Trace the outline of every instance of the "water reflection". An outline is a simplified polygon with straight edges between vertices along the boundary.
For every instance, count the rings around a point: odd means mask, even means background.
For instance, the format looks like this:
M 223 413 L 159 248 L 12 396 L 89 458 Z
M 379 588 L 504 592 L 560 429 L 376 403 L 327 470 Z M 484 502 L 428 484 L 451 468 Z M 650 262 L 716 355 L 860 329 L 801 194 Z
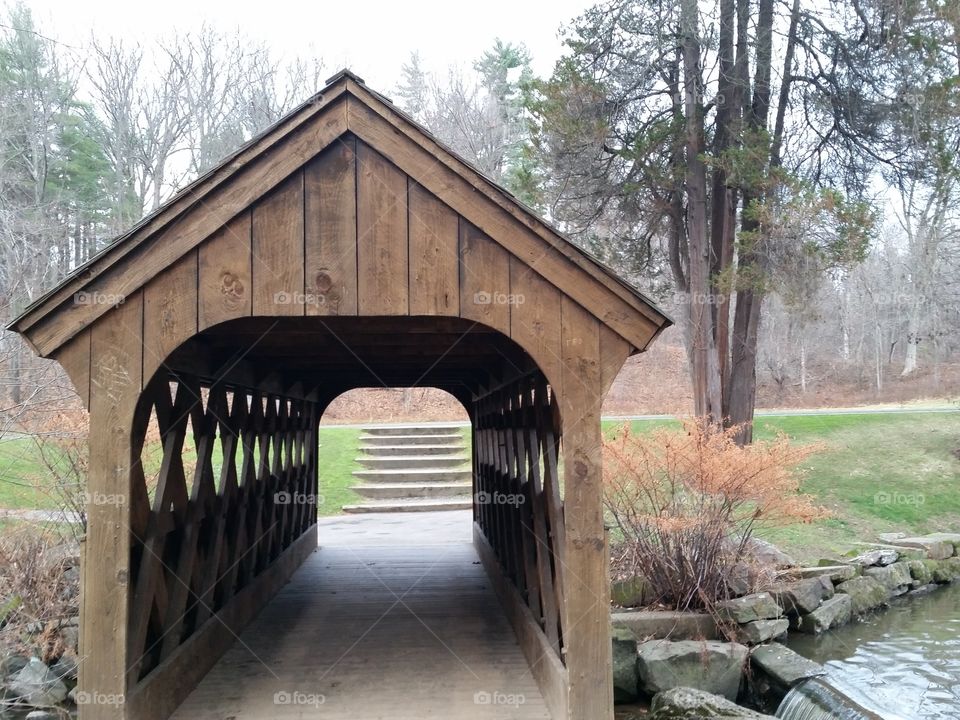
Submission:
M 791 633 L 788 645 L 800 654 L 826 666 L 830 682 L 856 699 L 862 698 L 890 718 L 901 717 L 919 720 L 960 719 L 960 583 L 922 596 L 900 598 L 891 602 L 891 607 L 857 623 L 833 630 L 820 637 Z

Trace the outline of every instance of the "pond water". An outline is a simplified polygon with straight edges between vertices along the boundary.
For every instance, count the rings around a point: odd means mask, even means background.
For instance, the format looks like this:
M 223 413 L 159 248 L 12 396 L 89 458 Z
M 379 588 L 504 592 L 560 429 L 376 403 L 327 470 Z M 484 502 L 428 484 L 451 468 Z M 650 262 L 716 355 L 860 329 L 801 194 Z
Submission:
M 960 583 L 922 595 L 898 598 L 886 610 L 817 637 L 791 632 L 787 645 L 798 653 L 825 666 L 828 683 L 889 720 L 906 719 L 911 720 L 960 719 Z

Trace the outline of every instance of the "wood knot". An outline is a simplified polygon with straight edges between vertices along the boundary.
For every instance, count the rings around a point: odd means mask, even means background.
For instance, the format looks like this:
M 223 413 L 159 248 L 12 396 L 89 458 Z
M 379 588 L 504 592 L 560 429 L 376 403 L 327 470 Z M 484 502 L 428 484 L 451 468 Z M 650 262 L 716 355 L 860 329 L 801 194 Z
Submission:
M 230 271 L 226 271 L 221 274 L 220 281 L 220 292 L 224 299 L 225 304 L 229 307 L 234 308 L 242 304 L 245 291 L 245 287 L 241 278 L 236 274 Z

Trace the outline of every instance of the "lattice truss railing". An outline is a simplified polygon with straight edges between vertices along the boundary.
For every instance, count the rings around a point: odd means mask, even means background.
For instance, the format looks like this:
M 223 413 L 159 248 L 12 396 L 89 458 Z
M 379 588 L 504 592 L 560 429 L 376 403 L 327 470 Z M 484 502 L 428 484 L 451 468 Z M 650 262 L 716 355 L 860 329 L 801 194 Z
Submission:
M 284 397 L 262 391 L 212 386 L 184 377 L 158 379 L 144 391 L 134 427 L 134 457 L 131 472 L 131 590 L 128 681 L 131 687 L 171 654 L 316 523 L 318 407 L 311 401 Z
M 555 397 L 542 375 L 521 379 L 478 400 L 476 406 L 474 438 L 475 487 L 474 508 L 475 520 L 498 558 L 505 573 L 519 591 L 558 656 L 563 660 L 563 562 L 564 532 L 563 509 L 558 468 L 559 418 Z

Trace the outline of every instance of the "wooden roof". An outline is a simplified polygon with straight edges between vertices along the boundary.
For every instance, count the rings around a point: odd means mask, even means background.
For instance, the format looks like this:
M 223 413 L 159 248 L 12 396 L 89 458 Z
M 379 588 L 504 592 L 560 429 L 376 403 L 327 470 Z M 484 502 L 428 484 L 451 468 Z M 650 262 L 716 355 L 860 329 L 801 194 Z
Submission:
M 626 340 L 634 351 L 642 351 L 671 321 L 652 302 L 599 261 L 572 243 L 508 192 L 463 160 L 381 95 L 370 90 L 353 74 L 344 70 L 330 79 L 322 91 L 181 191 L 32 304 L 9 325 L 45 358 L 114 307 L 108 303 L 77 301 L 84 296 L 126 298 L 208 239 L 237 215 L 264 197 L 285 179 L 343 136 L 352 135 L 392 162 L 416 182 Z

